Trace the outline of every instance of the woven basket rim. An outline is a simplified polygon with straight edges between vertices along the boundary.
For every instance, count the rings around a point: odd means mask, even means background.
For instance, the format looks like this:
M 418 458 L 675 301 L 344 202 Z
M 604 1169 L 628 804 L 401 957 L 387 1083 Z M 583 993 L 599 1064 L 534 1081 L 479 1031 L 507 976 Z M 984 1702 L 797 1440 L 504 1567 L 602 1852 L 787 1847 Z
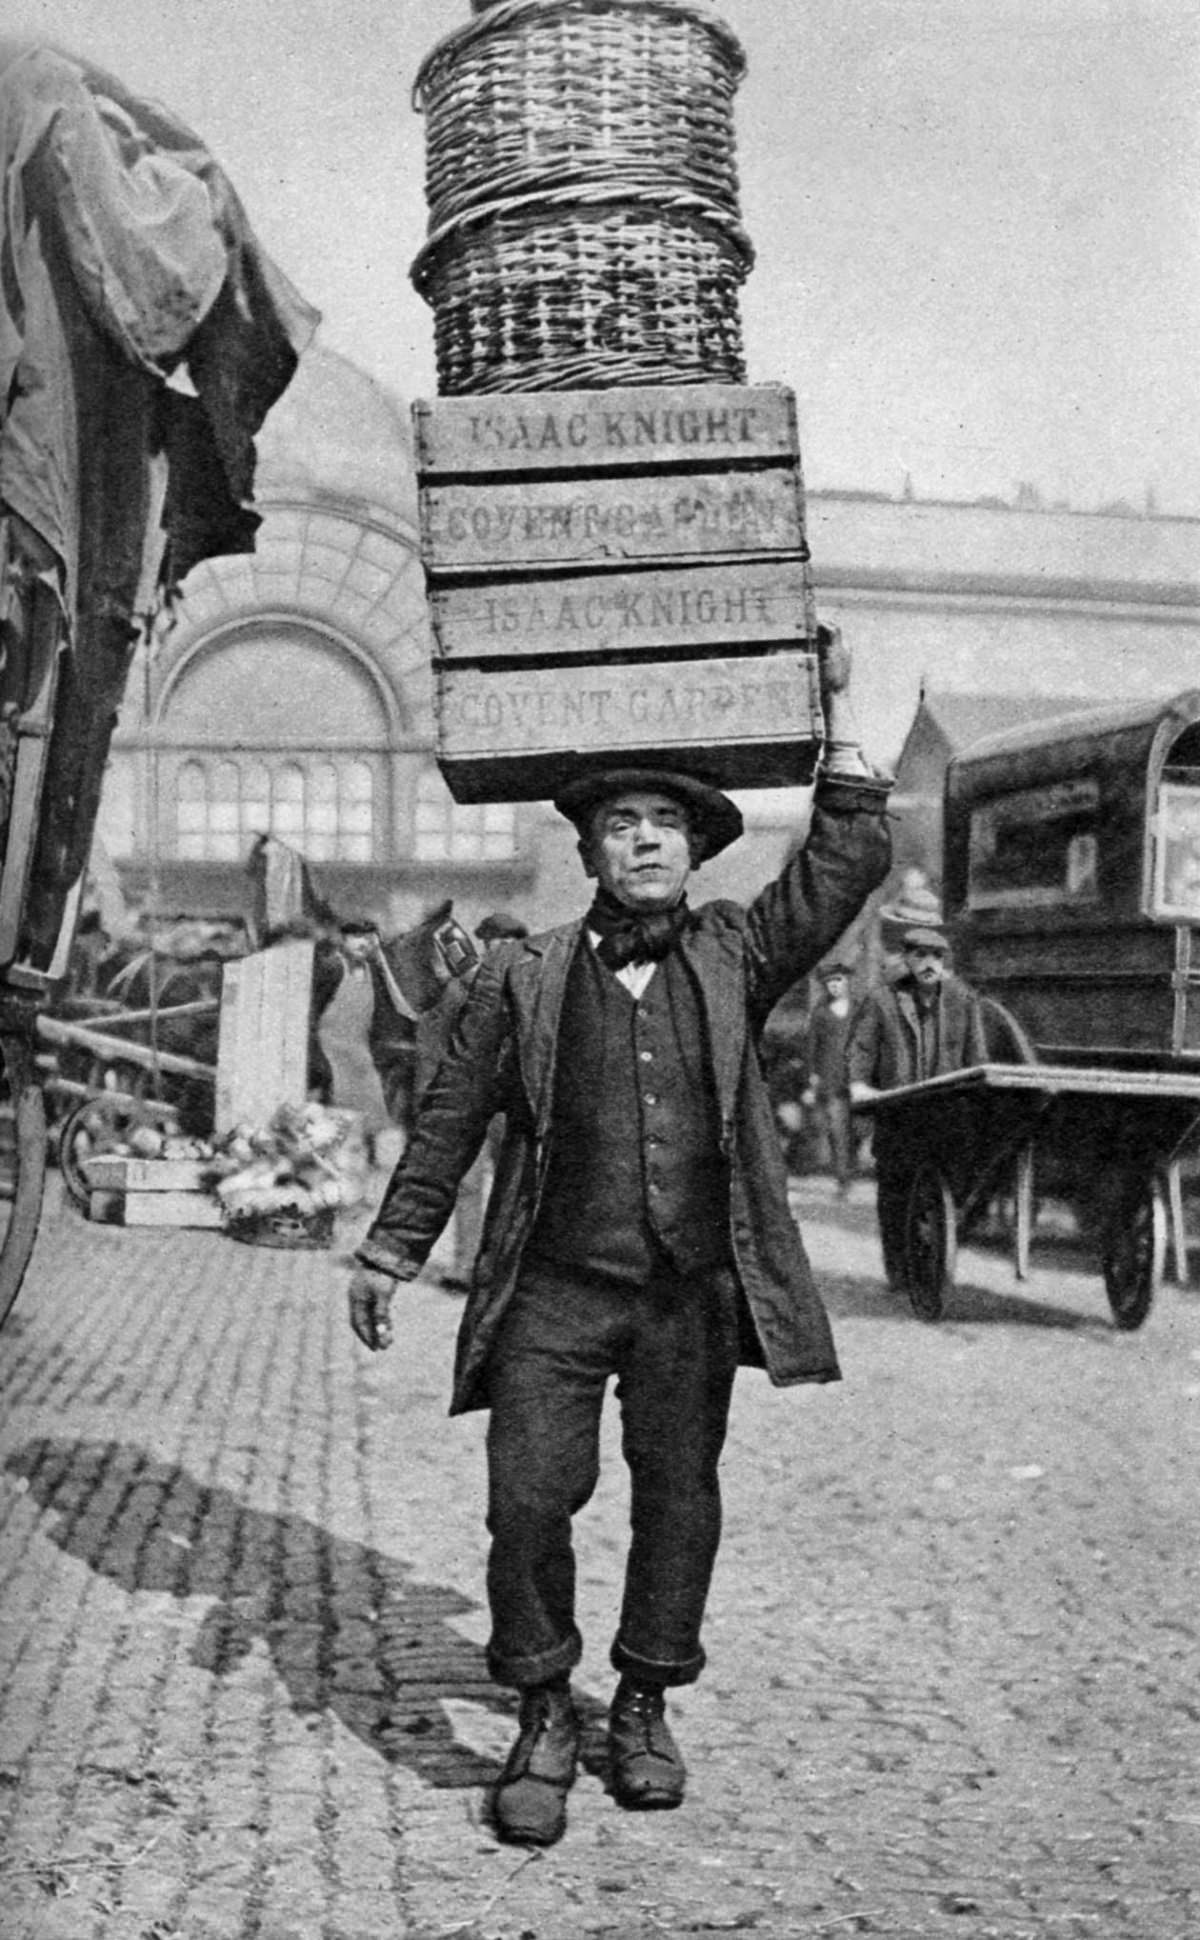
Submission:
M 554 15 L 621 13 L 651 15 L 655 12 L 688 19 L 709 32 L 721 42 L 739 80 L 746 70 L 746 55 L 742 43 L 727 22 L 702 0 L 499 0 L 439 40 L 422 61 L 412 87 L 412 103 L 416 113 L 424 112 L 426 80 L 433 66 L 455 56 L 474 43 L 500 33 L 503 29 L 526 19 L 551 19 Z
M 644 200 L 640 200 L 627 183 L 601 188 L 581 195 L 576 188 L 555 193 L 539 191 L 520 197 L 480 205 L 446 222 L 428 238 L 411 265 L 410 278 L 420 294 L 444 252 L 465 230 L 476 229 L 498 219 L 520 217 L 531 223 L 540 217 L 567 218 L 573 213 L 609 213 L 625 207 L 647 220 L 676 214 L 716 233 L 740 260 L 743 275 L 747 275 L 755 262 L 754 244 L 742 224 L 713 202 L 687 190 L 664 190 L 660 182 L 648 181 Z

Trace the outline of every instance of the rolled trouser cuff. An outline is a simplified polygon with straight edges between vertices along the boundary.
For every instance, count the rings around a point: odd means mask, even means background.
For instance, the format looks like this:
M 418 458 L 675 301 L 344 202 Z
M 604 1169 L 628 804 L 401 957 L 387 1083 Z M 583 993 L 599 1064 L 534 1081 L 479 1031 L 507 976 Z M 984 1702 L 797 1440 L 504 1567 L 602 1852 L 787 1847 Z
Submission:
M 524 1689 L 548 1683 L 570 1673 L 579 1662 L 582 1654 L 582 1640 L 577 1630 L 552 1649 L 537 1653 L 521 1655 L 501 1653 L 489 1644 L 487 1655 L 488 1670 L 493 1681 L 508 1687 Z
M 698 1679 L 707 1661 L 705 1652 L 701 1647 L 694 1656 L 684 1660 L 660 1660 L 649 1658 L 627 1648 L 619 1636 L 613 1642 L 610 1658 L 613 1668 L 637 1682 L 667 1687 L 686 1685 Z

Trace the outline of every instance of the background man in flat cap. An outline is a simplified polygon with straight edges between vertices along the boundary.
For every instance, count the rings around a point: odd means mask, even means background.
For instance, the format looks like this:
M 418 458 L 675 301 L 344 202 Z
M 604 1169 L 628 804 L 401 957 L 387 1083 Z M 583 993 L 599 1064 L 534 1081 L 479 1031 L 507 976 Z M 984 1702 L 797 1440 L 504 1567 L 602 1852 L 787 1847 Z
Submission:
M 852 1015 L 851 986 L 852 964 L 837 958 L 821 967 L 819 978 L 822 994 L 812 1011 L 805 1043 L 807 1082 L 802 1101 L 813 1110 L 827 1142 L 839 1196 L 846 1196 L 855 1175 L 856 1158 L 845 1056 Z
M 884 1091 L 987 1061 L 986 1033 L 979 999 L 967 984 L 947 969 L 948 939 L 938 926 L 915 926 L 902 937 L 903 969 L 900 975 L 871 991 L 853 1018 L 845 1053 L 851 1105 L 864 1105 Z M 877 1213 L 886 1279 L 893 1290 L 904 1291 L 904 1221 L 910 1186 L 922 1155 L 897 1128 L 891 1114 L 881 1113 L 876 1119 L 872 1141 L 877 1185 Z
M 690 773 L 617 767 L 576 777 L 555 802 L 579 831 L 579 856 L 597 894 L 583 918 L 489 953 L 479 968 L 448 1054 L 426 1094 L 407 1150 L 362 1247 L 350 1294 L 352 1326 L 370 1348 L 388 1345 L 393 1286 L 418 1274 L 495 1112 L 507 1122 L 473 1283 L 460 1330 L 451 1413 L 488 1407 L 490 1672 L 521 1692 L 520 1732 L 495 1791 L 494 1810 L 502 1837 L 542 1846 L 562 1835 L 580 1740 L 568 1679 L 580 1656 L 571 1525 L 597 1483 L 600 1413 L 607 1380 L 617 1376 L 633 1530 L 611 1663 L 621 1675 L 608 1721 L 611 1783 L 618 1804 L 634 1809 L 674 1807 L 683 1800 L 685 1767 L 664 1719 L 664 1689 L 695 1680 L 705 1661 L 700 1629 L 720 1532 L 718 1465 L 738 1361 L 765 1366 L 777 1385 L 839 1378 L 831 1334 L 788 1203 L 783 1159 L 755 1050 L 773 1002 L 831 947 L 888 869 L 887 782 L 871 774 L 845 727 L 847 659 L 836 634 L 822 633 L 827 736 L 807 842 L 747 908 L 725 900 L 691 908 L 685 894 L 691 870 L 737 839 L 742 819 L 733 801 Z

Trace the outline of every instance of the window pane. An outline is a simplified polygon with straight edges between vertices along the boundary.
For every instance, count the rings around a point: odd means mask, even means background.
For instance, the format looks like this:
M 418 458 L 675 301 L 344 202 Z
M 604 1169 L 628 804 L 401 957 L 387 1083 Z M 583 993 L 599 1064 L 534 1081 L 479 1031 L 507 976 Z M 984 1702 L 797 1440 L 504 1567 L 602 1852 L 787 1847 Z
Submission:
M 338 795 L 338 774 L 335 767 L 328 763 L 321 763 L 313 766 L 309 773 L 308 793 L 312 801 L 331 804 L 336 803 Z

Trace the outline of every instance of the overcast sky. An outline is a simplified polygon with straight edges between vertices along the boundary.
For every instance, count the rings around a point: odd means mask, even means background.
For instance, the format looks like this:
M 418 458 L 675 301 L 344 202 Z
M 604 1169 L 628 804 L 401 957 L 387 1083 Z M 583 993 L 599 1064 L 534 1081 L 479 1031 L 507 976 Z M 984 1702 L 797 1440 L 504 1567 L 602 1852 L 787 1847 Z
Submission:
M 1082 509 L 1153 490 L 1161 510 L 1200 514 L 1200 12 L 1195 0 L 730 0 L 718 9 L 743 40 L 751 66 L 737 105 L 744 216 L 759 256 L 742 298 L 750 377 L 796 388 L 809 486 L 900 491 L 908 474 L 919 496 L 1011 495 L 1023 480 Z M 29 29 L 101 62 L 190 121 L 227 167 L 267 247 L 324 315 L 326 339 L 408 398 L 433 390 L 432 320 L 407 281 L 424 228 L 422 123 L 409 104 L 418 63 L 436 40 L 470 17 L 467 0 L 3 0 L 6 29 Z

